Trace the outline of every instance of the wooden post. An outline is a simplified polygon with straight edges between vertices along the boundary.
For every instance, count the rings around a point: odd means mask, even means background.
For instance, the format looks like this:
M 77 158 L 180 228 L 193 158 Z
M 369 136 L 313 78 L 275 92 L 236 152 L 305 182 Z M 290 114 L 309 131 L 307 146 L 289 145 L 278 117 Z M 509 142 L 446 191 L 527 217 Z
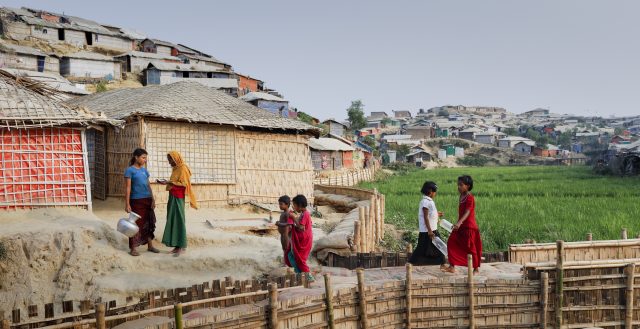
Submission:
M 106 311 L 105 304 L 103 303 L 99 303 L 95 305 L 95 309 L 96 327 L 98 329 L 106 329 L 106 320 L 105 322 Z
M 334 317 L 333 308 L 333 290 L 332 290 L 330 274 L 325 272 L 324 276 L 325 286 L 326 301 L 327 311 L 328 329 L 335 329 Z
M 371 207 L 367 206 L 365 206 L 366 226 L 365 236 L 366 244 L 366 248 L 365 252 L 371 252 L 372 248 L 371 241 L 371 231 L 372 227 L 371 222 Z
M 635 264 L 631 262 L 625 269 L 627 277 L 626 296 L 625 321 L 625 328 L 629 329 L 633 328 L 633 320 L 634 302 L 634 298 Z
M 591 233 L 587 233 L 586 237 L 586 241 L 592 241 L 593 239 L 593 234 Z
M 564 277 L 563 268 L 564 241 L 558 239 L 557 244 L 557 252 L 556 275 L 555 281 L 556 283 L 556 290 L 555 313 L 556 315 L 555 328 L 562 328 L 563 320 L 562 310 L 564 297 L 563 294 L 563 281 Z
M 2 319 L 2 329 L 10 329 L 10 323 L 8 319 L 4 319 L 3 321 Z
M 473 256 L 469 253 L 467 257 L 468 259 L 468 278 L 469 300 L 469 329 L 475 329 L 475 304 L 474 295 L 473 264 Z
M 625 228 L 623 228 L 621 232 L 621 239 L 626 240 L 628 237 L 627 233 L 627 229 Z
M 277 308 L 278 302 L 278 290 L 277 283 L 271 283 L 269 286 L 269 328 L 276 329 L 278 324 Z
M 412 312 L 412 293 L 411 289 L 412 281 L 412 264 L 408 263 L 406 265 L 406 279 L 405 283 L 406 305 L 406 329 L 412 329 L 412 320 L 411 316 Z
M 376 208 L 377 236 L 377 240 L 378 242 L 382 242 L 383 238 L 382 231 L 382 224 L 381 203 L 381 199 L 379 194 L 377 194 L 376 199 Z
M 540 314 L 541 329 L 547 329 L 548 317 L 548 300 L 549 296 L 548 291 L 549 289 L 548 272 L 543 272 L 541 276 L 541 316 Z
M 354 231 L 353 246 L 352 251 L 354 252 L 358 252 L 361 250 L 360 245 L 360 229 L 361 229 L 359 220 L 355 220 L 354 223 Z
M 406 252 L 407 254 L 412 253 L 413 249 L 411 242 L 410 244 L 409 242 L 406 246 Z
M 184 327 L 182 313 L 182 304 L 180 303 L 178 303 L 174 305 L 174 314 L 175 328 L 178 329 L 183 329 Z
M 362 268 L 358 268 L 357 271 L 358 293 L 359 299 L 360 327 L 360 328 L 365 329 L 369 329 L 368 322 L 367 312 L 366 305 L 366 300 L 364 280 L 364 271 Z

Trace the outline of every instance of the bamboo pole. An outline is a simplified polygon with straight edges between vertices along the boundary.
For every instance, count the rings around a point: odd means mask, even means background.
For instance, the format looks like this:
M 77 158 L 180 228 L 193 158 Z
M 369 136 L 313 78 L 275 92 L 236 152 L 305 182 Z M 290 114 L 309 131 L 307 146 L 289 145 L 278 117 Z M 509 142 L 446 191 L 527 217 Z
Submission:
M 360 238 L 360 232 L 361 228 L 359 220 L 355 220 L 354 223 L 354 233 L 353 246 L 352 250 L 353 252 L 357 252 L 361 251 L 361 247 L 360 246 L 361 243 Z
M 568 249 L 589 248 L 596 247 L 612 247 L 635 246 L 640 246 L 640 241 L 633 239 L 628 240 L 599 240 L 593 241 L 571 242 L 565 243 L 565 248 Z M 534 245 L 510 245 L 509 251 L 530 251 L 553 250 L 557 249 L 557 245 L 552 243 L 541 243 Z
M 364 207 L 360 207 L 360 243 L 362 247 L 359 252 L 367 252 L 367 246 L 368 248 L 367 239 L 367 208 L 366 206 Z
M 10 323 L 8 319 L 4 319 L 2 322 L 2 329 L 10 329 Z
M 376 201 L 376 213 L 377 221 L 376 219 L 377 225 L 377 242 L 382 242 L 383 237 L 382 234 L 382 224 L 381 203 L 381 199 L 379 194 L 377 194 Z
M 549 293 L 548 295 L 549 285 L 548 272 L 543 272 L 541 282 L 541 311 L 540 320 L 542 329 L 547 329 L 548 317 L 548 303 Z
M 99 303 L 95 305 L 95 310 L 96 328 L 99 329 L 106 329 L 106 320 L 105 322 L 106 311 L 105 304 L 103 303 Z
M 372 219 L 371 212 L 371 207 L 369 206 L 365 206 L 366 224 L 366 230 L 365 237 L 367 246 L 366 251 L 367 252 L 371 252 L 373 248 L 372 243 L 371 234 L 372 230 L 372 226 L 371 219 Z
M 625 328 L 631 329 L 633 324 L 634 302 L 634 298 L 635 264 L 631 263 L 625 268 L 627 277 L 626 297 L 625 320 Z
M 325 288 L 327 312 L 328 329 L 335 329 L 335 324 L 333 308 L 333 292 L 331 284 L 331 278 L 329 273 L 324 273 Z
M 621 232 L 621 239 L 623 240 L 627 240 L 628 238 L 627 229 L 625 228 L 623 228 Z
M 412 316 L 411 318 L 412 310 L 412 293 L 411 289 L 412 281 L 412 264 L 408 263 L 406 265 L 406 279 L 405 283 L 406 305 L 406 329 L 412 329 Z
M 564 280 L 563 265 L 564 241 L 558 239 L 557 244 L 556 274 L 555 282 L 556 288 L 555 316 L 556 314 L 555 328 L 562 328 L 563 322 L 562 308 L 564 299 L 563 292 L 563 278 Z
M 278 298 L 278 290 L 277 283 L 271 283 L 269 286 L 269 328 L 276 329 L 278 324 L 278 318 L 277 314 L 278 312 L 277 308 Z
M 475 304 L 474 295 L 473 264 L 473 257 L 470 253 L 467 257 L 468 259 L 468 266 L 467 264 L 468 271 L 468 275 L 467 279 L 468 283 L 469 313 L 469 329 L 475 329 Z
M 178 303 L 174 305 L 174 312 L 175 328 L 178 329 L 182 329 L 184 328 L 182 304 Z
M 586 241 L 592 241 L 593 239 L 593 234 L 591 233 L 587 233 L 586 237 Z
M 386 202 L 386 198 L 384 194 L 382 194 L 381 197 L 381 205 L 382 231 L 383 239 L 384 237 L 384 233 L 385 229 L 384 224 L 385 226 L 385 216 Z
M 370 199 L 369 214 L 371 226 L 370 233 L 370 240 L 372 243 L 371 249 L 373 250 L 375 246 L 376 236 L 376 217 L 375 213 L 376 203 L 375 196 L 371 196 Z
M 360 328 L 365 329 L 369 329 L 368 323 L 368 319 L 366 305 L 366 300 L 364 280 L 364 271 L 361 267 L 357 269 L 358 294 L 359 298 Z

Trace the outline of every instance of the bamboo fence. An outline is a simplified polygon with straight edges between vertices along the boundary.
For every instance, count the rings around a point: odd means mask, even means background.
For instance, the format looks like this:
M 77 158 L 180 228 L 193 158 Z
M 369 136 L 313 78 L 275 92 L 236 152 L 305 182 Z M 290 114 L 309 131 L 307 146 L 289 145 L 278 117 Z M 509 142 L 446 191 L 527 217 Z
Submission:
M 612 240 L 590 241 L 568 242 L 564 243 L 566 261 L 631 258 L 640 258 L 640 239 L 624 239 L 622 240 Z M 540 243 L 538 244 L 518 244 L 510 245 L 509 250 L 509 261 L 513 263 L 523 264 L 541 262 L 555 261 L 556 257 L 556 243 Z M 587 239 L 593 239 L 592 234 L 588 233 Z M 626 237 L 626 230 L 623 230 L 622 237 Z
M 348 256 L 344 256 L 332 253 L 329 254 L 325 265 L 331 267 L 338 267 L 352 270 L 358 268 L 362 268 L 366 269 L 377 268 L 404 266 L 411 257 L 411 251 L 404 252 L 386 252 L 354 253 Z M 505 252 L 497 252 L 493 253 L 483 253 L 482 263 L 507 262 L 508 254 Z
M 374 160 L 369 168 L 345 169 L 329 173 L 327 172 L 320 172 L 316 171 L 314 177 L 314 184 L 320 185 L 337 186 L 343 186 L 348 187 L 355 186 L 364 181 L 371 181 L 375 179 L 376 172 L 380 169 L 380 165 Z

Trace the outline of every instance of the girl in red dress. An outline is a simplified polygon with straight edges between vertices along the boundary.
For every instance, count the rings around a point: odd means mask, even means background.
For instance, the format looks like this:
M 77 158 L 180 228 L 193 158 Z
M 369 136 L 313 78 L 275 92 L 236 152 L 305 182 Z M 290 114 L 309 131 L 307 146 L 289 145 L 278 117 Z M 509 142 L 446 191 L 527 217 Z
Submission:
M 458 177 L 458 190 L 460 194 L 459 203 L 459 215 L 458 220 L 447 242 L 448 254 L 448 258 L 450 266 L 444 269 L 446 272 L 455 273 L 455 266 L 468 266 L 467 255 L 470 254 L 473 256 L 473 262 L 474 274 L 479 273 L 480 262 L 482 255 L 482 243 L 477 223 L 475 217 L 475 198 L 470 192 L 473 187 L 473 181 L 471 176 L 465 175 Z

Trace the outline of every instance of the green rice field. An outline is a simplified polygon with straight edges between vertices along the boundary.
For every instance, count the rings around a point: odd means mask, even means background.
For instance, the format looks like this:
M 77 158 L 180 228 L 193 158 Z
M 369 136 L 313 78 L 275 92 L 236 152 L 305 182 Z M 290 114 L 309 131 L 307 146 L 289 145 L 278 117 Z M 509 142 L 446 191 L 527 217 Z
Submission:
M 557 240 L 573 241 L 584 240 L 587 233 L 593 233 L 594 240 L 618 239 L 622 228 L 627 228 L 631 238 L 640 233 L 640 178 L 603 176 L 593 174 L 590 167 L 573 167 L 541 166 L 537 167 L 499 167 L 459 168 L 413 171 L 403 175 L 395 175 L 375 182 L 363 183 L 361 187 L 376 188 L 386 196 L 386 220 L 401 229 L 418 230 L 417 217 L 418 205 L 421 198 L 420 189 L 425 180 L 432 180 L 438 184 L 439 190 L 435 200 L 438 210 L 445 213 L 444 217 L 454 223 L 457 219 L 458 194 L 457 189 L 457 177 L 463 174 L 471 175 L 474 180 L 473 194 L 476 198 L 476 214 L 485 251 L 506 250 L 511 243 L 522 243 L 527 239 L 533 239 L 539 242 L 553 242 Z

